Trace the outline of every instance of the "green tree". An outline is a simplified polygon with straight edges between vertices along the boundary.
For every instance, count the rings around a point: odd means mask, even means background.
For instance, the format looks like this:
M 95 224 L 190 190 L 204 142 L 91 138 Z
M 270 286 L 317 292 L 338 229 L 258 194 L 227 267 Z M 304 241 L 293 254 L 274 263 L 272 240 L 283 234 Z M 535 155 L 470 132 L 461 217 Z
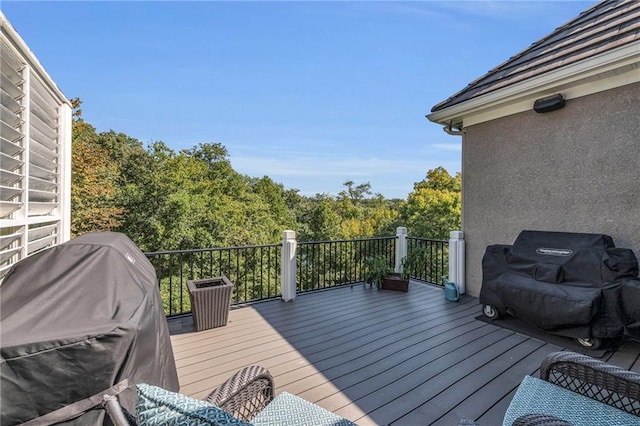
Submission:
M 337 239 L 341 239 L 340 222 L 340 217 L 337 212 L 336 207 L 336 200 L 328 194 L 317 194 L 313 197 L 306 197 L 303 202 L 299 204 L 299 213 L 298 224 L 302 225 L 298 234 L 300 241 L 316 241 Z
M 100 146 L 95 128 L 83 120 L 80 99 L 73 99 L 72 148 L 71 231 L 73 237 L 90 232 L 115 230 L 120 225 L 125 210 L 116 203 L 120 189 L 117 183 L 118 168 L 108 160 L 108 152 Z
M 460 172 L 452 177 L 444 168 L 439 167 L 428 171 L 425 179 L 414 184 L 414 190 L 410 193 L 406 202 L 402 205 L 400 217 L 409 229 L 411 235 L 431 238 L 446 239 L 451 230 L 461 229 L 461 177 Z
M 394 235 L 389 232 L 398 216 L 398 202 L 391 202 L 387 200 L 380 194 L 372 195 L 370 183 L 356 184 L 349 180 L 343 184 L 346 188 L 337 195 L 337 211 L 341 219 L 340 223 L 341 229 L 341 238 L 352 239 Z
M 348 239 L 392 235 L 398 225 L 409 225 L 412 235 L 431 236 L 445 236 L 449 230 L 459 227 L 460 193 L 460 176 L 451 177 L 443 168 L 431 169 L 424 180 L 417 183 L 406 201 L 385 199 L 382 195 L 373 193 L 370 183 L 344 182 L 344 188 L 338 195 L 320 194 L 311 197 L 301 195 L 297 189 L 288 189 L 266 176 L 258 178 L 243 175 L 233 170 L 226 147 L 216 142 L 204 143 L 176 152 L 159 140 L 145 148 L 139 140 L 114 131 L 98 133 L 91 125 L 83 121 L 79 100 L 74 105 L 72 219 L 74 235 L 91 231 L 114 230 L 126 233 L 145 251 L 267 244 L 278 242 L 284 229 L 294 229 L 300 241 Z
M 349 199 L 353 204 L 357 204 L 361 203 L 365 200 L 367 195 L 371 195 L 371 186 L 369 182 L 357 185 L 351 180 L 346 180 L 343 184 L 346 188 L 346 190 L 341 191 L 338 196 L 339 199 Z

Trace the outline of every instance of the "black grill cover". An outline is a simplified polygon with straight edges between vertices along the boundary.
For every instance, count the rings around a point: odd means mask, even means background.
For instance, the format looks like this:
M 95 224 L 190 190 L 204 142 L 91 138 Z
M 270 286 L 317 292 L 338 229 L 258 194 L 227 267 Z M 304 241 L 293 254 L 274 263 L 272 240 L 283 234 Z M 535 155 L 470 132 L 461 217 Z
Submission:
M 522 231 L 512 246 L 494 245 L 487 247 L 483 260 L 483 281 L 480 296 L 480 302 L 511 314 L 543 330 L 566 336 L 587 338 L 594 337 L 604 338 L 619 337 L 629 322 L 640 321 L 640 312 L 632 312 L 631 307 L 640 303 L 640 292 L 635 290 L 633 279 L 638 276 L 638 262 L 632 250 L 615 247 L 611 237 L 603 234 L 591 234 L 533 231 Z
M 511 271 L 520 272 L 537 280 L 553 283 L 566 282 L 579 282 L 595 284 L 602 283 L 603 258 L 606 249 L 614 247 L 612 239 L 608 235 L 550 232 L 523 231 L 519 235 L 513 245 L 510 258 Z
M 133 384 L 144 382 L 177 391 L 179 387 L 167 324 L 153 266 L 129 238 L 119 233 L 96 233 L 83 236 L 33 255 L 17 263 L 8 274 L 0 288 L 1 348 L 0 425 L 21 423 L 98 393 L 127 378 Z M 104 417 L 104 410 L 93 410 L 70 422 L 77 425 L 102 424 Z M 119 396 L 123 406 L 134 413 L 135 391 L 133 386 Z

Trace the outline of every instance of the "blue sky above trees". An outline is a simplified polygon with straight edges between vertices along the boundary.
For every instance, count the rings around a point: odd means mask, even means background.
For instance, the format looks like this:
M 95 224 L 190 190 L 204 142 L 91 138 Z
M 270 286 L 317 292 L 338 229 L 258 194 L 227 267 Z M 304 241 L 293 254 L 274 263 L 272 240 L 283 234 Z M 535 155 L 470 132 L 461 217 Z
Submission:
M 452 175 L 460 170 L 460 141 L 425 119 L 431 107 L 593 5 L 594 1 L 525 1 L 313 2 L 21 2 L 4 0 L 1 9 L 67 97 L 83 99 L 83 117 L 99 131 L 116 130 L 147 143 L 161 140 L 176 151 L 203 142 L 220 142 L 228 149 L 233 168 L 244 174 L 259 177 L 265 174 L 289 188 L 299 188 L 304 195 L 341 192 L 343 181 L 370 182 L 374 192 L 405 199 L 416 181 L 424 179 L 427 170 L 443 165 Z

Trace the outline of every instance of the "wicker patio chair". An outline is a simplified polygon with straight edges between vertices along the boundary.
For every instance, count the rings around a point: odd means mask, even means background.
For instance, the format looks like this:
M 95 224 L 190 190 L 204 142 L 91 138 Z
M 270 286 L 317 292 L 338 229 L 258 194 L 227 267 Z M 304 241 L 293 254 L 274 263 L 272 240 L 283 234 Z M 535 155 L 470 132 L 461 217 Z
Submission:
M 220 408 L 240 420 L 249 422 L 274 399 L 274 384 L 273 377 L 266 368 L 258 366 L 249 366 L 238 371 L 220 386 L 212 391 L 204 400 Z M 128 426 L 135 425 L 135 418 L 120 407 L 116 397 L 106 397 L 103 404 L 113 423 L 117 426 Z
M 627 412 L 636 416 L 640 416 L 640 375 L 606 363 L 588 356 L 570 352 L 556 352 L 549 355 L 543 360 L 540 371 L 540 377 L 544 380 L 603 403 Z
M 640 375 L 606 363 L 591 357 L 572 352 L 554 352 L 545 357 L 540 368 L 540 379 L 525 377 L 509 407 L 505 416 L 504 425 L 531 426 L 559 426 L 565 424 L 640 424 Z
M 266 368 L 258 366 L 250 366 L 242 369 L 237 372 L 220 386 L 211 392 L 204 400 L 222 409 L 237 418 L 244 421 L 250 421 L 274 399 L 274 384 L 273 377 Z

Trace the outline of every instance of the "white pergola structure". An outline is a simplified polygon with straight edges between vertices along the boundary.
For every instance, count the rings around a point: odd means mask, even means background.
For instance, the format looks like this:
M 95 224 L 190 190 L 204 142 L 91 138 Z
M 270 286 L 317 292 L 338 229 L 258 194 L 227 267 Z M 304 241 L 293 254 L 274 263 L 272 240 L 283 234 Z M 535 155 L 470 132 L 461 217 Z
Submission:
M 0 12 L 0 199 L 0 280 L 14 263 L 35 252 L 70 239 L 71 151 L 72 117 L 71 104 L 54 82 L 4 15 Z

